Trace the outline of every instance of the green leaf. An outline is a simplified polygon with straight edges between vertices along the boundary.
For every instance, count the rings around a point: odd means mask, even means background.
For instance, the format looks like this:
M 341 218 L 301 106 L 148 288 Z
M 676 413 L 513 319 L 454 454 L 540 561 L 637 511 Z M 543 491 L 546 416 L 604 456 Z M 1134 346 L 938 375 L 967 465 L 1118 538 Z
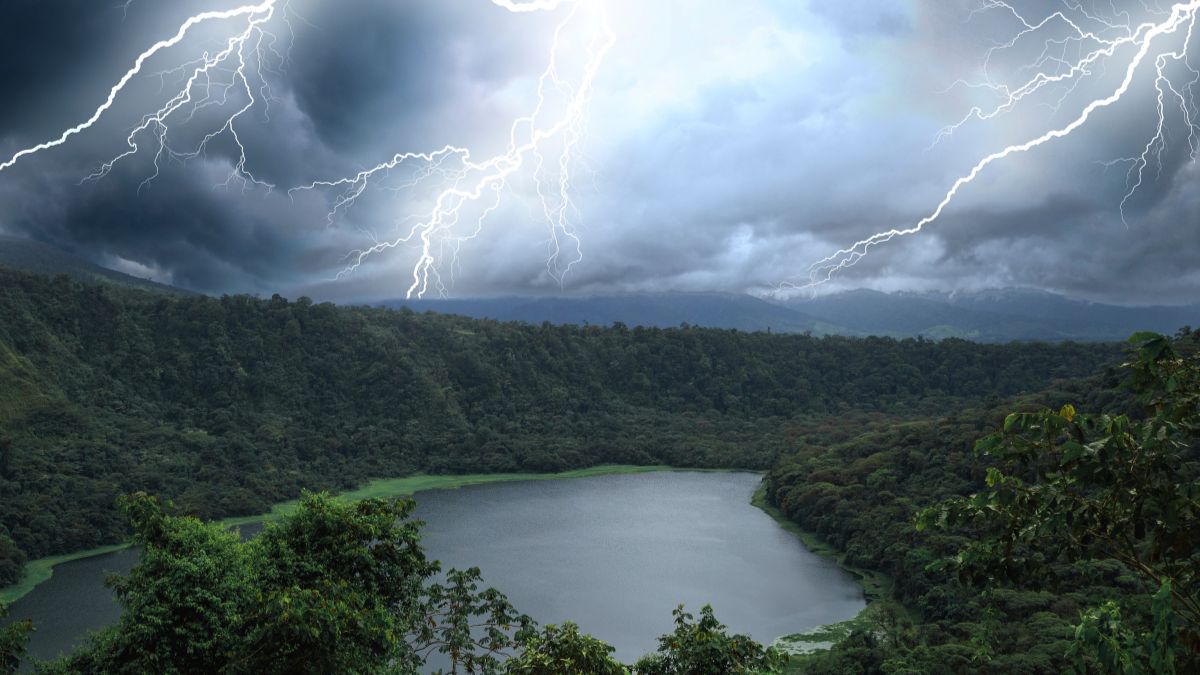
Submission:
M 1161 339 L 1166 339 L 1161 334 L 1151 331 L 1141 331 L 1133 333 L 1128 339 L 1129 344 L 1139 344 Z

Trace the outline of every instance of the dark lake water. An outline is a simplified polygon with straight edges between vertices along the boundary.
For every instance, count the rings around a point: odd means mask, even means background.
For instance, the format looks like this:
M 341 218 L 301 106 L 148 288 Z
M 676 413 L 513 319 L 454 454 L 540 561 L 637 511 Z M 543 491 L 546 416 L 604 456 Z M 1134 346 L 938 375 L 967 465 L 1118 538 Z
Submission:
M 444 567 L 481 567 L 486 583 L 504 591 L 516 607 L 544 624 L 574 620 L 582 629 L 616 646 L 618 658 L 630 662 L 656 647 L 655 637 L 673 629 L 671 610 L 681 602 L 695 613 L 705 602 L 714 605 L 717 617 L 734 632 L 747 633 L 762 642 L 854 616 L 865 605 L 860 587 L 830 561 L 811 553 L 749 501 L 761 477 L 755 474 L 664 472 L 483 485 L 417 494 L 417 516 L 427 522 L 423 538 L 429 555 L 443 561 Z M 59 565 L 51 578 L 12 606 L 10 618 L 32 618 L 38 628 L 29 646 L 32 655 L 47 659 L 73 647 L 85 633 L 117 620 L 120 611 L 102 581 L 110 572 L 124 572 L 136 562 L 136 552 L 129 550 Z

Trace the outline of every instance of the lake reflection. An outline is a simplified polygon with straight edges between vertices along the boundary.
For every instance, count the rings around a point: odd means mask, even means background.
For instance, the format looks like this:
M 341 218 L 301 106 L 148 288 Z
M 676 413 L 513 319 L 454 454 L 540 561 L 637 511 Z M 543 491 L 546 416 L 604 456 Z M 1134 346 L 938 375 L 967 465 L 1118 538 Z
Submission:
M 760 642 L 854 616 L 864 605 L 861 588 L 830 561 L 812 554 L 749 501 L 761 476 L 742 473 L 662 472 L 483 485 L 418 494 L 417 517 L 427 522 L 423 538 L 429 556 L 443 561 L 444 567 L 481 567 L 486 584 L 503 590 L 518 609 L 545 624 L 573 620 L 585 631 L 616 646 L 619 659 L 629 662 L 656 647 L 656 636 L 673 629 L 671 610 L 681 602 L 694 614 L 705 602 L 714 605 L 717 617 L 734 632 L 748 633 Z M 13 605 L 10 618 L 33 618 L 39 629 L 30 644 L 31 654 L 47 659 L 72 646 L 85 632 L 116 620 L 119 611 L 102 580 L 109 571 L 126 571 L 135 560 L 136 552 L 125 551 L 57 566 L 53 578 Z

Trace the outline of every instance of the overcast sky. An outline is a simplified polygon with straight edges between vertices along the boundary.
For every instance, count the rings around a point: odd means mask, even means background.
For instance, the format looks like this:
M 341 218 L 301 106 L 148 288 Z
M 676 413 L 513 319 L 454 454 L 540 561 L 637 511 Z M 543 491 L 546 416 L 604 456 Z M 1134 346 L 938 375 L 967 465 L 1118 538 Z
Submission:
M 738 0 L 609 0 L 607 7 L 616 42 L 600 67 L 571 190 L 582 257 L 560 284 L 546 272 L 547 230 L 529 177 L 516 177 L 477 238 L 461 245 L 456 265 L 441 267 L 451 297 L 509 294 L 692 290 L 768 293 L 787 280 L 805 280 L 810 263 L 878 230 L 908 226 L 932 211 L 952 183 L 985 155 L 1071 121 L 1086 103 L 1113 90 L 1129 58 L 1127 51 L 1077 84 L 1049 89 L 995 120 L 970 122 L 934 146 L 940 129 L 996 98 L 955 81 L 981 81 L 987 50 L 1022 29 L 1012 14 L 969 0 Z M 223 185 L 237 156 L 228 134 L 214 140 L 206 154 L 186 162 L 162 161 L 154 181 L 153 152 L 141 152 L 93 183 L 79 181 L 123 149 L 127 130 L 168 98 L 180 72 L 156 74 L 197 58 L 236 28 L 233 22 L 212 26 L 152 60 L 97 125 L 61 146 L 29 157 L 0 174 L 0 231 L 53 243 L 104 265 L 201 291 L 306 294 L 320 299 L 365 300 L 404 295 L 418 252 L 408 245 L 382 252 L 339 280 L 348 252 L 403 233 L 431 198 L 429 190 L 380 190 L 327 220 L 335 191 L 288 195 L 286 188 L 352 173 L 406 151 L 429 152 L 450 144 L 471 148 L 474 159 L 503 151 L 512 121 L 531 110 L 554 30 L 570 6 L 551 12 L 511 13 L 486 0 L 292 0 L 285 24 L 271 26 L 290 57 L 267 74 L 273 100 L 238 119 L 249 171 L 277 189 Z M 877 247 L 822 289 L 943 290 L 1019 285 L 1112 302 L 1188 302 L 1200 297 L 1200 197 L 1181 119 L 1172 118 L 1169 149 L 1121 214 L 1127 165 L 1106 166 L 1105 161 L 1138 154 L 1153 135 L 1157 118 L 1152 72 L 1147 66 L 1124 99 L 1069 136 L 987 168 L 925 232 Z M 3 159 L 86 119 L 143 49 L 172 34 L 192 12 L 233 7 L 237 0 L 86 0 L 7 0 L 0 8 L 0 149 Z M 1019 82 L 1032 74 L 1020 66 L 1046 51 L 1044 39 L 995 55 L 988 71 L 997 81 Z M 585 19 L 568 26 L 562 76 L 576 82 L 584 64 L 571 58 L 595 27 Z M 182 147 L 220 107 L 171 128 Z M 1041 0 L 1018 7 L 1036 21 L 1058 6 Z M 1128 6 L 1133 21 L 1152 19 L 1143 1 Z

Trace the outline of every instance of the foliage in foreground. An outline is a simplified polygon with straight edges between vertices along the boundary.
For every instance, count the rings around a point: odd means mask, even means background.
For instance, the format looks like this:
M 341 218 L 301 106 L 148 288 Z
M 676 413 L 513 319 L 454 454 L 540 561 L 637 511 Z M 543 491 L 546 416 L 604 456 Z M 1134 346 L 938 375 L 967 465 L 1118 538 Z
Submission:
M 775 672 L 783 665 L 785 657 L 771 648 L 766 648 L 744 635 L 729 636 L 725 632 L 726 627 L 715 618 L 712 607 L 707 605 L 702 608 L 698 621 L 680 605 L 673 612 L 676 627 L 674 632 L 660 637 L 658 651 L 639 660 L 634 669 L 640 675 L 678 675 L 733 674 Z
M 16 622 L 7 626 L 0 628 L 0 674 L 7 675 L 16 671 L 25 652 L 25 642 L 28 634 L 32 629 L 31 622 L 27 621 Z M 0 604 L 0 620 L 7 616 L 7 611 L 3 604 Z
M 1083 612 L 1070 653 L 1075 667 L 1085 672 L 1093 662 L 1109 672 L 1128 673 L 1200 672 L 1200 445 L 1200 361 L 1177 356 L 1168 338 L 1152 334 L 1136 334 L 1130 339 L 1138 348 L 1137 360 L 1130 364 L 1131 380 L 1148 412 L 1142 420 L 1123 415 L 1085 415 L 1072 406 L 1008 416 L 1002 431 L 979 440 L 975 450 L 989 462 L 985 490 L 968 497 L 952 499 L 922 513 L 918 522 L 946 528 L 969 527 L 985 536 L 965 546 L 952 562 L 966 575 L 993 586 L 998 581 L 1035 581 L 1052 590 L 1055 585 L 1053 562 L 1099 559 L 1115 561 L 1142 582 L 1149 597 L 1130 606 L 1111 600 Z
M 509 675 L 626 675 L 629 671 L 611 657 L 613 647 L 589 635 L 580 633 L 577 625 L 568 621 L 561 626 L 547 625 L 540 632 L 529 635 L 522 643 L 523 651 L 506 662 L 504 672 Z
M 451 570 L 440 576 L 438 562 L 427 560 L 420 544 L 420 522 L 411 519 L 412 500 L 340 502 L 325 494 L 306 493 L 295 512 L 271 524 L 258 536 L 244 542 L 237 533 L 193 517 L 169 515 L 156 499 L 141 493 L 121 500 L 142 550 L 141 559 L 128 576 L 111 581 L 124 611 L 116 624 L 97 633 L 76 653 L 36 667 L 46 674 L 189 673 L 273 674 L 336 673 L 414 673 L 429 667 L 430 656 L 449 664 L 450 672 L 489 675 L 713 675 L 772 671 L 782 657 L 741 635 L 729 636 L 706 605 L 698 622 L 677 608 L 675 633 L 661 637 L 659 651 L 630 669 L 611 658 L 613 648 L 570 623 L 538 629 L 530 617 L 519 614 L 498 590 L 480 588 L 479 569 Z M 0 674 L 15 670 L 28 624 L 18 624 L 0 633 Z
M 808 673 L 927 673 L 1200 672 L 1194 606 L 1200 558 L 1197 488 L 1200 474 L 1197 432 L 1200 371 L 1194 355 L 1200 336 L 1185 329 L 1173 342 L 1156 336 L 1135 335 L 1136 357 L 1120 380 L 1115 372 L 1086 384 L 1062 383 L 1054 390 L 982 409 L 964 410 L 944 418 L 873 429 L 847 441 L 806 447 L 783 461 L 768 477 L 767 496 L 784 514 L 837 549 L 848 565 L 891 578 L 896 611 L 871 613 L 871 625 L 852 634 L 828 652 L 799 658 L 792 668 Z M 1068 404 L 1109 411 L 1109 415 L 1084 415 Z

